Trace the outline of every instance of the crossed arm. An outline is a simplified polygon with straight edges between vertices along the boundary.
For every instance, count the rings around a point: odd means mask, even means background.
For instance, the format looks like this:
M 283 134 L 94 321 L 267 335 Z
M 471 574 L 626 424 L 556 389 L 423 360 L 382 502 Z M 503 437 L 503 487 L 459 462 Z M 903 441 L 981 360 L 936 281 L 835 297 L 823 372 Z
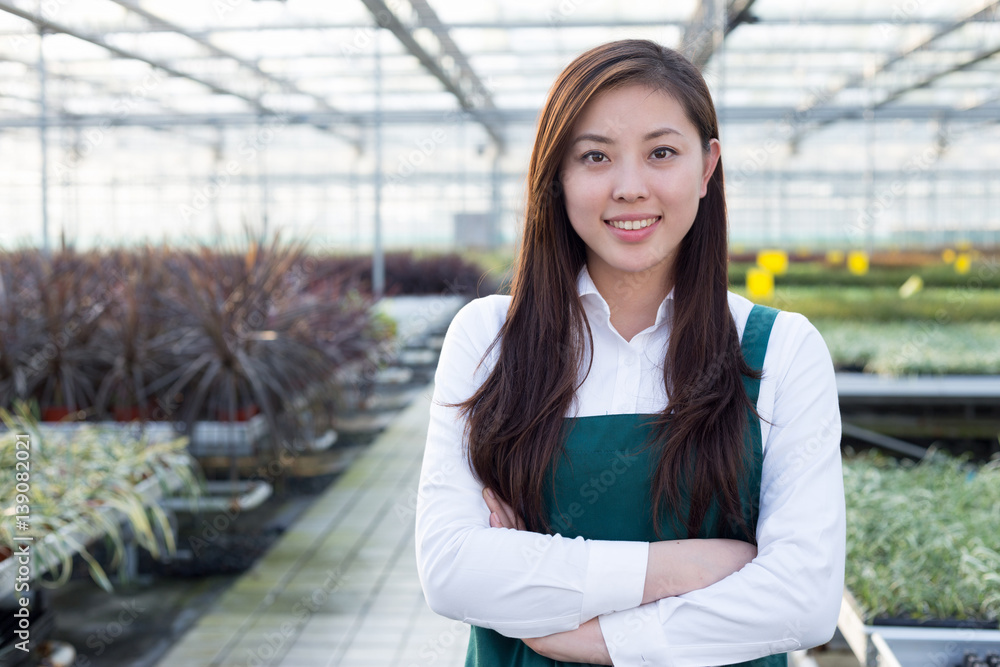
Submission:
M 703 588 L 739 570 L 757 555 L 757 547 L 745 542 L 727 539 L 689 539 L 664 541 L 650 543 L 642 604 Z M 554 660 L 602 665 L 613 665 L 612 659 L 598 621 L 596 617 L 581 624 L 577 629 L 535 638 L 521 639 L 535 652 Z M 490 527 L 526 531 L 524 521 L 489 489 L 484 489 L 483 497 L 490 512 Z

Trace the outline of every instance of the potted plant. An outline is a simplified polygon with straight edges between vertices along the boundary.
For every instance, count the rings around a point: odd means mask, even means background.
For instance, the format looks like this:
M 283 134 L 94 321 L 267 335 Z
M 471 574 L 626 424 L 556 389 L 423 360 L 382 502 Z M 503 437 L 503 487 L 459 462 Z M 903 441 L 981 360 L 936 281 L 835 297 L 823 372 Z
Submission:
M 111 591 L 111 582 L 102 564 L 87 549 L 91 543 L 105 536 L 111 546 L 111 565 L 123 563 L 126 525 L 136 541 L 156 558 L 175 553 L 174 539 L 167 517 L 157 503 L 161 497 L 184 488 L 188 494 L 197 494 L 201 485 L 194 463 L 185 452 L 186 439 L 156 442 L 135 438 L 120 431 L 107 431 L 94 426 L 77 428 L 71 434 L 40 430 L 24 403 L 17 405 L 15 414 L 0 409 L 0 417 L 8 430 L 0 435 L 0 468 L 14 471 L 17 459 L 16 442 L 19 433 L 30 437 L 30 510 L 27 533 L 34 537 L 32 578 L 43 586 L 54 587 L 64 584 L 71 577 L 73 556 L 77 554 L 86 562 L 92 578 L 103 588 Z M 0 512 L 0 548 L 16 549 L 15 535 L 24 534 L 23 525 L 18 529 L 13 512 Z M 2 590 L 13 591 L 14 559 L 0 562 L 0 584 Z M 6 505 L 16 497 L 14 474 L 0 478 L 0 497 Z
M 111 300 L 102 317 L 95 338 L 96 355 L 102 366 L 101 380 L 97 387 L 95 402 L 99 416 L 111 416 L 117 421 L 149 420 L 151 416 L 154 395 L 151 389 L 157 379 L 167 372 L 170 347 L 176 342 L 177 336 L 164 317 L 164 301 L 172 297 L 164 290 L 168 276 L 164 260 L 167 252 L 147 247 L 136 252 L 116 251 L 102 258 L 101 269 Z
M 33 334 L 34 339 L 20 355 L 25 368 L 25 383 L 27 394 L 37 399 L 44 418 L 57 420 L 93 405 L 99 368 L 95 353 L 94 338 L 101 316 L 113 297 L 102 282 L 96 254 L 78 254 L 71 250 L 63 250 L 46 257 L 36 253 L 27 253 L 23 264 L 26 289 L 32 299 L 16 315 L 25 331 Z
M 39 297 L 42 287 L 38 282 L 40 271 L 32 265 L 39 261 L 37 251 L 0 252 L 0 407 L 12 407 L 15 401 L 27 399 L 29 394 L 29 381 L 33 374 L 30 363 L 34 354 L 39 351 L 42 337 L 41 318 L 37 312 Z
M 368 322 L 367 303 L 361 300 L 322 299 L 309 292 L 311 281 L 319 279 L 306 268 L 303 244 L 282 244 L 277 236 L 263 246 L 252 239 L 241 251 L 217 252 L 206 250 L 175 254 L 168 265 L 176 291 L 168 317 L 177 335 L 171 354 L 174 368 L 157 383 L 167 397 L 179 397 L 180 415 L 196 443 L 201 439 L 194 423 L 199 420 L 220 421 L 246 416 L 265 424 L 272 435 L 293 440 L 298 423 L 292 403 L 312 386 L 327 384 L 338 364 L 372 346 L 372 342 L 355 339 Z M 248 432 L 259 433 L 259 429 L 248 427 Z
M 159 431 L 180 425 L 196 454 L 260 455 L 256 447 L 271 433 L 276 452 L 281 440 L 310 439 L 318 421 L 300 415 L 318 394 L 333 393 L 335 370 L 371 362 L 375 351 L 392 330 L 370 310 L 370 300 L 361 296 L 335 265 L 307 256 L 302 244 L 282 244 L 277 236 L 265 244 L 251 238 L 243 248 L 220 251 L 205 248 L 187 252 L 150 249 L 79 255 L 64 250 L 48 260 L 36 252 L 0 256 L 0 281 L 20 286 L 18 292 L 0 289 L 0 325 L 7 334 L 0 341 L 0 395 L 8 408 L 15 399 L 34 398 L 46 417 L 61 408 L 64 415 L 142 420 L 142 428 Z M 171 424 L 146 424 L 147 420 L 167 421 Z

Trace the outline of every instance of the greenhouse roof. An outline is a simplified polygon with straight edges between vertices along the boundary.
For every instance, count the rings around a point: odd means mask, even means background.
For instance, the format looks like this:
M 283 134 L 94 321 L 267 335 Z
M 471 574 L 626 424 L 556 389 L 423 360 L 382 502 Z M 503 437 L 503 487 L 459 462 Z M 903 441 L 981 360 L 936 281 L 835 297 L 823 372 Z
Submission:
M 46 128 L 143 127 L 208 151 L 218 144 L 220 128 L 259 126 L 268 116 L 310 132 L 332 151 L 347 147 L 364 154 L 372 144 L 372 125 L 396 129 L 447 125 L 458 119 L 482 129 L 478 154 L 497 146 L 505 157 L 505 174 L 523 169 L 540 106 L 558 72 L 583 50 L 619 37 L 649 38 L 678 49 L 702 66 L 734 150 L 751 150 L 745 136 L 776 136 L 794 156 L 814 145 L 863 143 L 865 121 L 898 122 L 893 131 L 929 140 L 947 133 L 948 143 L 985 133 L 994 138 L 1000 113 L 1000 27 L 996 21 L 1000 0 L 925 0 L 820 2 L 816 0 L 678 0 L 668 3 L 624 3 L 607 0 L 339 0 L 332 2 L 261 0 L 0 0 L 0 134 Z M 804 166 L 827 169 L 824 147 Z M 889 168 L 899 168 L 908 154 L 890 149 Z M 972 165 L 989 168 L 992 157 Z
M 454 0 L 341 0 L 334 3 L 263 0 L 48 0 L 44 2 L 0 0 L 0 98 L 4 126 L 33 125 L 40 118 L 38 30 L 46 32 L 44 57 L 53 122 L 81 123 L 123 115 L 123 99 L 136 96 L 133 123 L 167 124 L 238 123 L 263 113 L 294 114 L 303 122 L 354 137 L 357 125 L 370 122 L 375 103 L 374 52 L 381 50 L 384 121 L 393 122 L 425 121 L 428 116 L 465 106 L 487 126 L 532 122 L 556 74 L 577 54 L 601 42 L 624 37 L 651 38 L 706 61 L 706 75 L 716 88 L 719 108 L 728 120 L 757 122 L 808 108 L 825 122 L 856 118 L 867 108 L 892 117 L 997 118 L 1000 30 L 995 19 L 999 3 L 979 0 L 820 3 L 785 0 L 730 0 L 724 45 L 715 45 L 722 23 L 713 16 L 714 3 L 681 0 L 650 11 L 648 4 L 562 0 L 558 2 L 473 2 Z M 384 25 L 394 36 L 375 41 L 375 25 Z

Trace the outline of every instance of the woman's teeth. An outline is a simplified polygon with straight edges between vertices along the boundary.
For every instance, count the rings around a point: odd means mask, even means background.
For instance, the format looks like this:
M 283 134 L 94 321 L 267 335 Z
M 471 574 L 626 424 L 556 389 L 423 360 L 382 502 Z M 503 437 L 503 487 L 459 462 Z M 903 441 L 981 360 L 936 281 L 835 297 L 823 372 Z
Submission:
M 655 217 L 646 219 L 631 221 L 605 221 L 610 225 L 618 229 L 629 230 L 635 230 L 648 227 L 659 219 L 658 217 Z

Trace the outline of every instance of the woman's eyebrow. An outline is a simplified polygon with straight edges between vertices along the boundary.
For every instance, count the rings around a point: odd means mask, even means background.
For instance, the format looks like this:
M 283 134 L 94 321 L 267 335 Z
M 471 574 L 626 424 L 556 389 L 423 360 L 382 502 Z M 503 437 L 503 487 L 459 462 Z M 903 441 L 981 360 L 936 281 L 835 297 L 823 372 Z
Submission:
M 614 144 L 613 140 L 605 136 L 592 133 L 585 133 L 578 136 L 574 139 L 573 144 L 583 141 L 590 141 L 603 144 Z M 680 131 L 670 127 L 664 127 L 650 131 L 643 137 L 643 141 L 648 141 L 669 134 L 675 134 L 679 136 L 684 136 Z
M 604 136 L 591 133 L 586 133 L 578 136 L 574 139 L 573 144 L 583 141 L 592 141 L 597 143 L 608 144 L 615 143 L 609 138 Z
M 679 136 L 683 136 L 683 134 L 677 130 L 670 127 L 665 127 L 651 131 L 644 136 L 644 141 L 648 141 L 669 134 L 675 134 Z

